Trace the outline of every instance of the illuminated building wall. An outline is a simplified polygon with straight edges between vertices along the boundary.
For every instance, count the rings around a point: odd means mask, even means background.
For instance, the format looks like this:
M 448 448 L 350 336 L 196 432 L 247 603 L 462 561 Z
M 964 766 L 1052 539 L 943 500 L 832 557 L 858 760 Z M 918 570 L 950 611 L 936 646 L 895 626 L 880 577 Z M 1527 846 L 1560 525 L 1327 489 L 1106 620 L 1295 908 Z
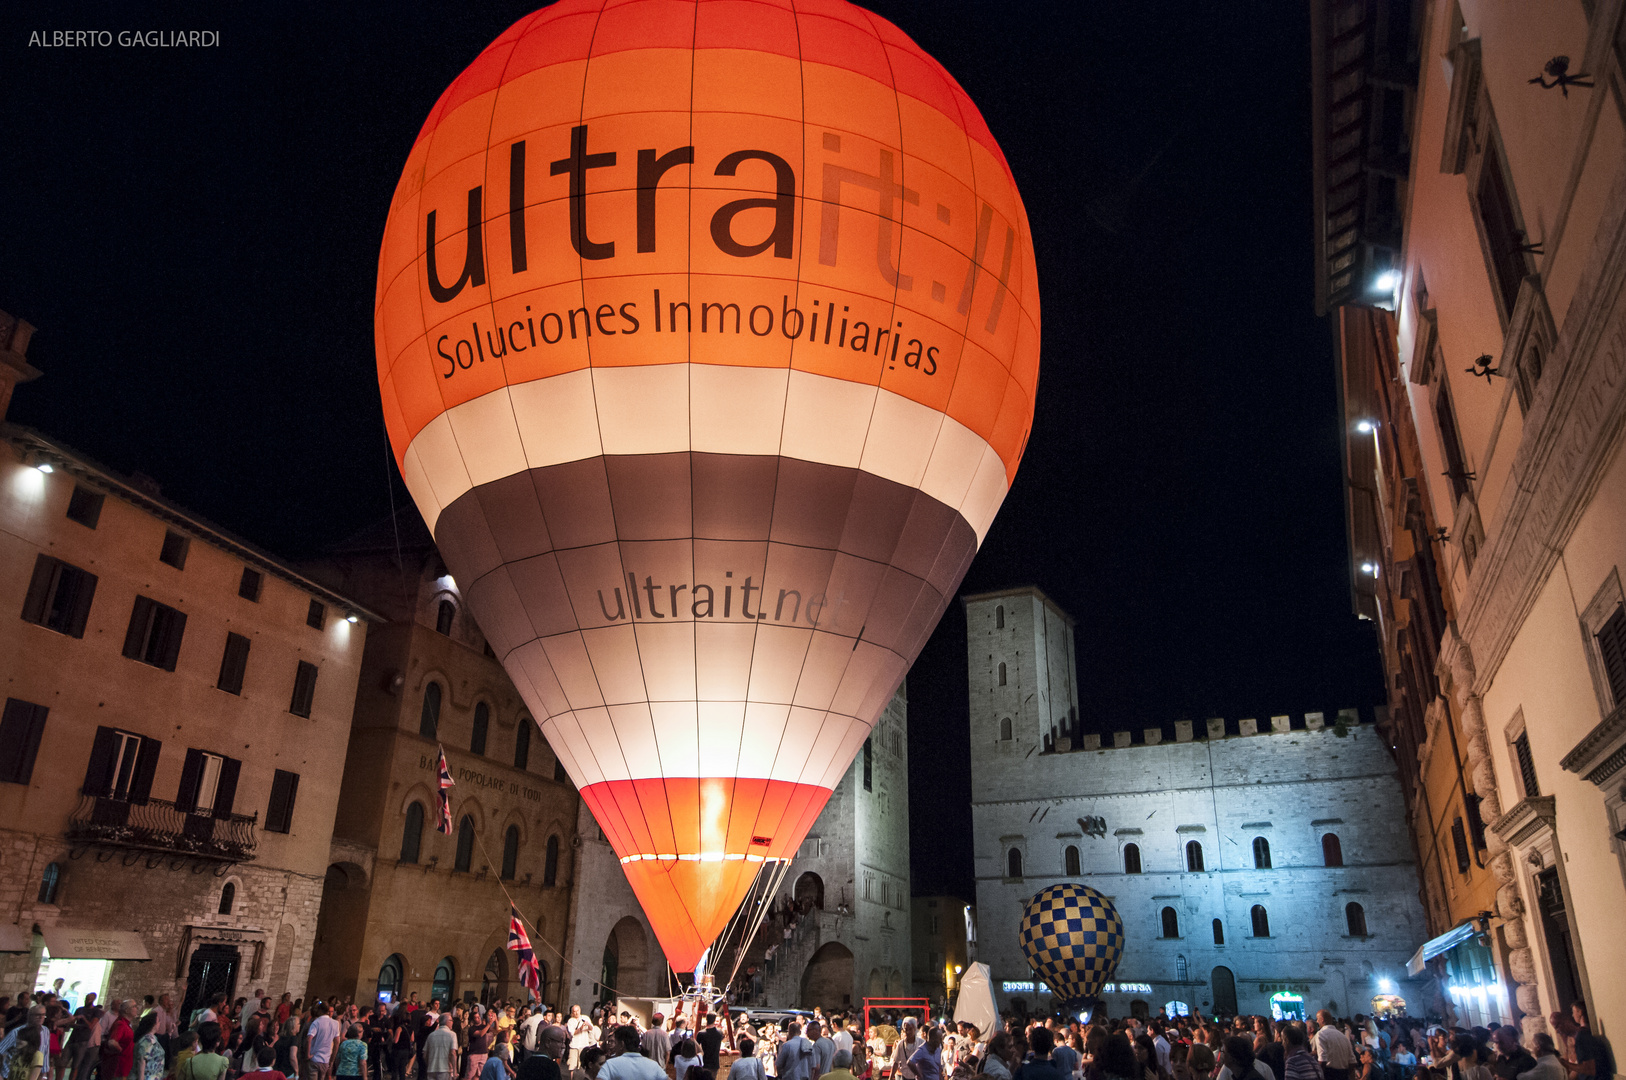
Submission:
M 1357 613 L 1373 621 L 1384 652 L 1396 749 L 1422 869 L 1432 937 L 1488 935 L 1484 955 L 1459 940 L 1429 966 L 1466 1023 L 1489 1018 L 1472 989 L 1492 969 L 1528 1042 L 1553 1012 L 1583 1001 L 1598 1026 L 1626 1013 L 1626 973 L 1612 963 L 1616 916 L 1626 895 L 1626 664 L 1626 605 L 1618 568 L 1626 558 L 1626 463 L 1622 459 L 1626 197 L 1620 166 L 1626 142 L 1619 4 L 1567 3 L 1541 9 L 1466 0 L 1428 4 L 1315 4 L 1319 302 L 1336 320 L 1346 428 L 1352 590 Z M 1350 24 L 1345 8 L 1370 14 L 1374 21 Z
M 152 480 L 120 477 L 44 435 L 6 425 L 0 432 L 0 676 L 5 686 L 0 731 L 0 860 L 0 994 L 18 996 L 59 975 L 76 1005 L 89 990 L 128 997 L 170 992 L 178 1007 L 210 990 L 304 994 L 363 650 L 374 615 L 356 601 L 164 499 Z M 0 313 L 0 407 L 28 371 L 14 321 Z
M 1112 1016 L 1183 1002 L 1191 1011 L 1272 1014 L 1272 1002 L 1365 1013 L 1379 993 L 1415 994 L 1425 988 L 1408 980 L 1405 963 L 1426 932 L 1395 764 L 1378 726 L 1354 711 L 1172 725 L 1103 737 L 1079 734 L 1067 693 L 1076 693 L 1070 618 L 1034 588 L 967 597 L 978 959 L 989 964 L 1003 1006 L 1048 1007 L 1049 998 L 1023 986 L 1034 978 L 1017 944 L 1022 907 L 1043 887 L 1066 880 L 1086 884 L 1112 899 L 1124 921 L 1127 941 L 1114 986 L 1102 999 Z

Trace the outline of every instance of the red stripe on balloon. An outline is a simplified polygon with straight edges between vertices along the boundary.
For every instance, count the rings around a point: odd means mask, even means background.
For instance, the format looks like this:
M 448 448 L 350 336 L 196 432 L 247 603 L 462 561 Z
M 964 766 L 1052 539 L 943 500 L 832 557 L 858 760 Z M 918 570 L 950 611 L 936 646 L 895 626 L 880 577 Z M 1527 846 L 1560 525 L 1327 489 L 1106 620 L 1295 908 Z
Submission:
M 674 970 L 688 971 L 721 931 L 751 887 L 761 863 L 737 857 L 792 858 L 832 792 L 821 786 L 758 778 L 678 777 L 606 781 L 582 787 L 580 794 L 619 856 L 689 856 L 685 859 L 639 859 L 622 865 Z

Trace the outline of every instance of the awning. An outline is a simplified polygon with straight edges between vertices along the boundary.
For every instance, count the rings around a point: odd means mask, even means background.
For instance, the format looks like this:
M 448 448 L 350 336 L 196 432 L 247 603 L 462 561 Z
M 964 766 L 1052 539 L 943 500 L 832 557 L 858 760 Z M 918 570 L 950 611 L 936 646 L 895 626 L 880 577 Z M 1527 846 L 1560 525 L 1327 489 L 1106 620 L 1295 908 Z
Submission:
M 25 953 L 31 951 L 31 931 L 27 930 L 16 924 L 6 924 L 0 923 L 0 953 Z
M 1425 962 L 1474 937 L 1477 932 L 1476 920 L 1466 920 L 1451 930 L 1422 944 L 1408 962 L 1407 967 L 1408 974 L 1414 977 L 1422 973 Z
M 58 926 L 41 928 L 49 956 L 54 959 L 135 960 L 146 961 L 151 959 L 139 934 L 129 931 L 73 928 Z

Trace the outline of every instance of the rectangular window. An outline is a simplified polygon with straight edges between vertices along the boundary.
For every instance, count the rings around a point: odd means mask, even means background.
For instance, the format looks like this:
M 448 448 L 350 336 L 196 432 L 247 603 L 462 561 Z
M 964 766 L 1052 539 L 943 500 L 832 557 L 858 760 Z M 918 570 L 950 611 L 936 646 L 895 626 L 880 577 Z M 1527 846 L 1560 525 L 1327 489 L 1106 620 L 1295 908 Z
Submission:
M 212 813 L 215 807 L 221 771 L 224 761 L 222 756 L 210 753 L 201 753 L 200 758 L 201 766 L 199 772 L 193 806 L 194 811 L 203 814 Z
M 187 751 L 175 802 L 177 810 L 205 817 L 224 818 L 232 813 L 241 762 L 216 753 L 193 748 Z
M 311 715 L 318 670 L 315 665 L 305 661 L 298 661 L 295 684 L 289 710 L 292 714 L 307 718 Z
M 556 759 L 554 763 L 553 776 L 554 780 L 561 783 L 570 783 L 568 772 L 561 762 Z
M 98 727 L 93 744 L 82 791 L 87 795 L 142 804 L 148 801 L 161 747 L 161 741 L 140 735 L 104 726 Z
M 172 566 L 178 569 L 184 569 L 190 543 L 190 538 L 173 530 L 168 530 L 165 536 L 159 557 L 161 562 Z
M 228 632 L 217 685 L 218 688 L 231 694 L 240 695 L 242 691 L 251 639 L 235 633 Z
M 1464 794 L 1465 809 L 1469 838 L 1475 851 L 1483 851 L 1487 849 L 1487 842 L 1481 808 L 1482 796 L 1472 792 Z
M 1520 229 L 1500 146 L 1495 138 L 1487 139 L 1475 200 L 1487 247 L 1493 285 L 1502 304 L 1504 320 L 1512 317 L 1522 281 L 1529 271 L 1527 258 L 1523 248 L 1526 242 Z
M 97 576 L 72 565 L 42 554 L 37 557 L 22 616 L 24 620 L 73 637 L 82 638 L 98 580 Z
M 81 484 L 76 484 L 69 501 L 67 515 L 68 519 L 93 530 L 97 527 L 104 502 L 105 496 L 88 488 Z
M 291 824 L 299 782 L 298 774 L 279 769 L 274 772 L 270 801 L 265 820 L 265 827 L 267 831 L 285 834 L 291 832 Z
M 262 574 L 254 569 L 245 567 L 242 574 L 239 587 L 239 596 L 252 602 L 259 602 L 263 580 Z
M 0 781 L 27 785 L 30 781 L 48 711 L 47 707 L 9 697 L 5 703 L 3 715 L 0 715 Z
M 135 601 L 123 651 L 123 656 L 174 672 L 186 621 L 186 613 L 139 595 Z
M 314 599 L 310 603 L 307 616 L 307 626 L 320 630 L 324 628 L 326 614 L 325 605 Z
M 1461 817 L 1457 817 L 1454 821 L 1452 828 L 1452 835 L 1457 865 L 1460 873 L 1467 875 L 1471 863 L 1471 857 L 1466 832 L 1465 823 Z
M 1527 732 L 1523 732 L 1512 742 L 1525 798 L 1537 798 L 1541 793 L 1535 770 Z
M 867 791 L 872 791 L 872 776 L 873 754 L 871 738 L 864 741 L 862 754 L 863 788 Z
M 1446 466 L 1446 473 L 1452 488 L 1454 502 L 1460 501 L 1471 490 L 1465 455 L 1460 438 L 1447 385 L 1442 377 L 1434 401 L 1434 409 Z
M 1626 607 L 1618 607 L 1595 635 L 1605 676 L 1609 686 L 1614 707 L 1618 708 L 1626 703 Z

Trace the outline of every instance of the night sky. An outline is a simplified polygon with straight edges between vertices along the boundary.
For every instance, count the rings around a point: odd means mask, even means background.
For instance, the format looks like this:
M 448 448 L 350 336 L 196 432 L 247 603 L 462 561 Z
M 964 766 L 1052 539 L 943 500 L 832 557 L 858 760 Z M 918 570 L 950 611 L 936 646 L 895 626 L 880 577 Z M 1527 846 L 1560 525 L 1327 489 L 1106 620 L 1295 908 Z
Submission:
M 1044 314 L 1038 417 L 1016 484 L 962 588 L 965 593 L 1035 583 L 1075 616 L 1085 730 L 1376 704 L 1384 698 L 1373 633 L 1350 613 L 1331 335 L 1313 311 L 1308 9 L 1302 4 L 876 2 L 870 3 L 943 63 L 979 105 L 1021 185 L 1036 243 Z M 46 377 L 19 389 L 9 414 L 122 471 L 152 475 L 170 498 L 287 558 L 313 554 L 381 517 L 406 494 L 388 458 L 374 373 L 372 307 L 378 245 L 390 196 L 415 134 L 442 89 L 497 35 L 535 5 L 398 2 L 373 5 L 283 3 L 244 15 L 213 5 L 146 5 L 143 18 L 109 18 L 105 5 L 34 4 L 0 33 L 0 308 L 39 326 L 29 356 Z M 964 618 L 955 602 L 909 679 L 914 890 L 972 896 Z M 31 30 L 218 29 L 219 49 L 31 49 Z

